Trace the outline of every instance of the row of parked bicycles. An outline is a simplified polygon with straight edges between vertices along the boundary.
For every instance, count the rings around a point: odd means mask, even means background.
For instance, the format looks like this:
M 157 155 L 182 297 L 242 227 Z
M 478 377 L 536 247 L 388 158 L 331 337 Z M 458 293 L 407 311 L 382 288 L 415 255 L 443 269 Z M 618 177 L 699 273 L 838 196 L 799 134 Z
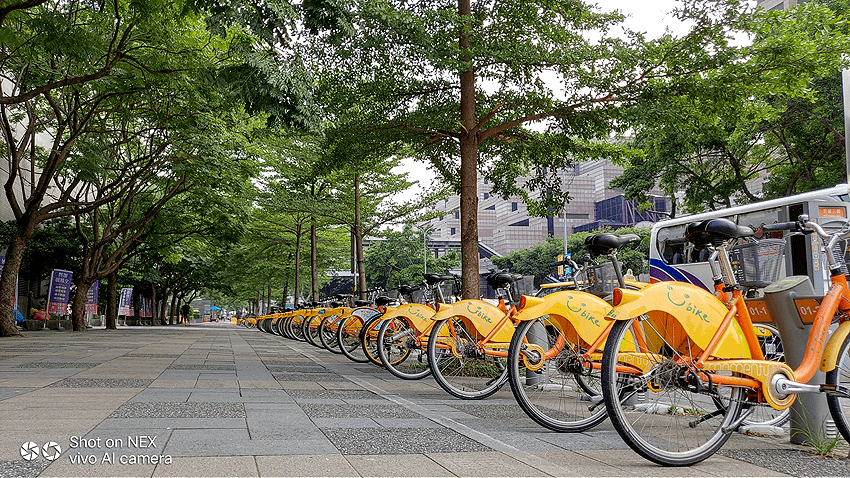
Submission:
M 624 278 L 617 252 L 640 239 L 635 235 L 598 234 L 586 238 L 586 255 L 579 264 L 569 259 L 559 263 L 574 268 L 573 280 L 544 285 L 537 294 L 517 296 L 512 290 L 518 276 L 504 271 L 490 274 L 488 285 L 499 291 L 498 303 L 464 299 L 449 303 L 441 286 L 457 279 L 450 275 L 426 274 L 424 287 L 399 286 L 398 299 L 379 296 L 371 303 L 331 304 L 261 317 L 250 323 L 262 331 L 307 342 L 360 363 L 373 362 L 400 379 L 415 380 L 431 375 L 448 394 L 461 399 L 484 399 L 508 383 L 520 407 L 541 426 L 560 432 L 585 432 L 608 418 L 625 442 L 641 456 L 664 466 L 693 465 L 713 455 L 739 427 L 755 424 L 780 426 L 788 420 L 789 408 L 799 393 L 823 393 L 836 426 L 845 440 L 850 441 L 850 295 L 841 257 L 834 253 L 838 242 L 850 238 L 850 227 L 830 234 L 803 214 L 796 221 L 762 226 L 763 231 L 773 235 L 817 234 L 829 267 L 831 287 L 820 303 L 802 364 L 794 369 L 784 362 L 778 331 L 769 324 L 754 324 L 745 301 L 753 284 L 746 288 L 739 279 L 762 272 L 765 260 L 776 260 L 777 251 L 760 248 L 752 230 L 721 218 L 689 224 L 684 236 L 706 256 L 714 276 L 714 292 L 683 282 L 644 283 Z M 818 368 L 826 373 L 825 384 L 808 384 Z M 409 300 L 417 290 L 425 297 L 420 303 Z

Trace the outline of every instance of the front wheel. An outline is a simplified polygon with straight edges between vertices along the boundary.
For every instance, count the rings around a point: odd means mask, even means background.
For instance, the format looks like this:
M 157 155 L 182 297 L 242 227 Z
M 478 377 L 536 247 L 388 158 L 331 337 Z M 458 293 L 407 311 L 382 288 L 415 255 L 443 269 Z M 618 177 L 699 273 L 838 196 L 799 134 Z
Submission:
M 409 319 L 401 316 L 384 321 L 379 330 L 378 342 L 384 345 L 378 349 L 381 362 L 390 373 L 399 378 L 409 380 L 414 380 L 422 378 L 430 374 L 431 370 L 427 359 L 426 350 L 427 344 L 423 344 L 418 332 L 412 325 Z
M 508 359 L 511 388 L 518 403 L 530 418 L 544 427 L 560 432 L 578 432 L 590 429 L 606 419 L 606 410 L 603 402 L 598 362 L 595 370 L 592 363 L 581 360 L 585 351 L 575 329 L 550 316 L 540 318 L 524 322 L 516 329 L 510 346 Z
M 676 321 L 654 321 L 648 318 L 638 324 L 638 319 L 620 321 L 615 324 L 606 342 L 601 373 L 604 400 L 609 417 L 617 432 L 632 449 L 646 459 L 665 466 L 688 466 L 702 461 L 711 456 L 725 444 L 733 431 L 731 427 L 740 413 L 744 395 L 740 387 L 718 386 L 700 380 L 701 372 L 693 365 L 694 359 L 680 351 L 699 350 L 688 338 L 679 336 L 676 344 L 667 342 L 666 338 L 677 335 L 666 327 Z M 659 354 L 652 351 L 639 352 L 641 348 L 635 336 L 645 333 L 661 342 L 656 344 Z
M 449 318 L 435 323 L 429 338 L 427 353 L 430 367 L 436 381 L 449 394 L 462 399 L 482 399 L 494 394 L 508 379 L 508 369 L 506 365 L 506 359 L 485 353 L 480 344 L 484 338 L 474 327 L 466 325 L 461 319 Z
M 844 339 L 839 351 L 839 353 L 835 368 L 826 374 L 826 384 L 836 387 L 838 391 L 842 387 L 845 391 L 850 389 L 850 335 Z M 836 393 L 827 395 L 828 408 L 836 426 L 845 440 L 850 444 L 850 398 Z

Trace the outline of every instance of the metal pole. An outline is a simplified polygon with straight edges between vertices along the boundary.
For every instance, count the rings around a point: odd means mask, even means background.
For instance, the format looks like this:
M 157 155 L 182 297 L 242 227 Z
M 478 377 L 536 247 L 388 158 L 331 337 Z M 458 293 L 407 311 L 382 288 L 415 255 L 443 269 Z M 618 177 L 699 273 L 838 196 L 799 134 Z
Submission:
M 850 69 L 846 69 L 842 71 L 843 110 L 844 108 L 844 128 L 845 144 L 846 166 L 846 182 L 850 184 Z

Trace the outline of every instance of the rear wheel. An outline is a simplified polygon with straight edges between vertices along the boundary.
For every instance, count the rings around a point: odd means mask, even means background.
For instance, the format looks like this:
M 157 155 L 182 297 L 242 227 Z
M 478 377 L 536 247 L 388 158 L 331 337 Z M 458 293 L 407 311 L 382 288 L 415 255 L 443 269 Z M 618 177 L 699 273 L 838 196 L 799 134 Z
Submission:
M 429 338 L 427 353 L 430 367 L 435 379 L 440 386 L 450 394 L 461 399 L 483 399 L 495 393 L 508 379 L 508 370 L 505 358 L 485 354 L 479 344 L 485 337 L 472 327 L 467 327 L 460 319 L 450 318 L 436 322 Z
M 545 317 L 521 323 L 515 332 L 510 347 L 508 359 L 511 388 L 518 403 L 527 414 L 540 425 L 559 432 L 577 432 L 589 429 L 605 420 L 606 412 L 602 396 L 599 368 L 594 369 L 591 363 L 582 362 L 581 355 L 585 352 L 575 330 L 546 315 Z
M 850 387 L 850 335 L 844 339 L 841 346 L 835 368 L 826 374 L 826 383 L 835 387 L 839 391 L 842 387 L 846 392 Z M 827 395 L 827 401 L 830 412 L 836 426 L 845 440 L 850 444 L 850 398 L 836 393 Z
M 695 464 L 713 455 L 728 439 L 732 432 L 731 427 L 740 413 L 743 395 L 742 388 L 712 385 L 699 379 L 700 371 L 693 365 L 694 359 L 677 351 L 697 348 L 686 336 L 682 339 L 681 330 L 669 330 L 665 327 L 676 322 L 668 320 L 654 321 L 647 319 L 640 323 L 647 335 L 661 338 L 659 350 L 665 353 L 618 352 L 639 349 L 630 329 L 637 319 L 616 322 L 606 342 L 602 367 L 603 394 L 608 414 L 616 430 L 627 444 L 640 455 L 656 463 L 667 466 L 685 466 Z M 679 340 L 676 345 L 666 341 L 666 337 L 676 337 L 677 331 Z M 643 373 L 637 369 L 638 365 L 647 365 Z
M 361 332 L 365 323 L 364 319 L 355 315 L 350 315 L 340 322 L 337 332 L 337 340 L 339 344 L 341 352 L 348 358 L 357 363 L 366 363 L 370 360 L 365 356 L 361 343 Z
M 333 353 L 342 354 L 342 352 L 339 347 L 339 343 L 337 339 L 336 331 L 340 320 L 336 314 L 323 319 L 319 326 L 319 341 L 326 349 Z
M 384 322 L 379 329 L 378 342 L 384 345 L 378 349 L 379 356 L 384 367 L 395 376 L 402 379 L 413 380 L 422 378 L 431 373 L 426 353 L 427 343 L 423 344 L 419 338 L 417 330 L 413 327 L 408 319 L 404 317 L 395 317 Z

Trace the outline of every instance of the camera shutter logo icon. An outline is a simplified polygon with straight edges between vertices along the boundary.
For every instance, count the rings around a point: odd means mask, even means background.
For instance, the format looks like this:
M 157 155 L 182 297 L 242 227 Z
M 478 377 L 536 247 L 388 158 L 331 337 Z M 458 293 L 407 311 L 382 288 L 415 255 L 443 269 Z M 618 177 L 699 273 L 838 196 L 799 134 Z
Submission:
M 39 457 L 40 451 L 40 447 L 36 443 L 32 442 L 25 442 L 21 447 L 20 451 L 21 455 L 24 460 L 30 461 L 34 460 Z
M 50 461 L 56 460 L 61 454 L 61 448 L 59 444 L 55 442 L 51 441 L 46 443 L 43 447 L 42 452 L 44 458 Z

